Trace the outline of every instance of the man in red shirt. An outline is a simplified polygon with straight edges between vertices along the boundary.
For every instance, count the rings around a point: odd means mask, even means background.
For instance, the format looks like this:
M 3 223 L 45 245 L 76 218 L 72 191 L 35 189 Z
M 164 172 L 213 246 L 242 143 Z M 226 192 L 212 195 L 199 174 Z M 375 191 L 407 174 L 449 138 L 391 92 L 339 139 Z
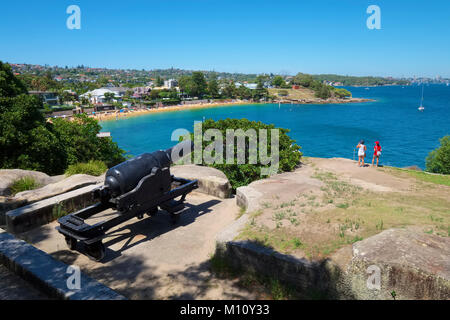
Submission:
M 374 166 L 374 161 L 376 157 L 377 160 L 377 168 L 379 163 L 379 158 L 381 155 L 382 148 L 381 147 L 378 140 L 377 142 L 376 140 L 374 148 L 374 153 L 372 162 L 372 166 Z

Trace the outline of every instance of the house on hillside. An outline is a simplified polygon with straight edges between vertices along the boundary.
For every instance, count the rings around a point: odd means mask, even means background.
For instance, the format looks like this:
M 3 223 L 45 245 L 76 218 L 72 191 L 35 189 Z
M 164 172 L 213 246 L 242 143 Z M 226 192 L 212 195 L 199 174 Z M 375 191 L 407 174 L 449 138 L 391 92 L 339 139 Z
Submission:
M 168 88 L 169 89 L 175 88 L 178 84 L 177 80 L 173 79 L 168 79 L 170 80 L 165 80 L 164 83 L 164 87 Z
M 89 91 L 81 95 L 80 98 L 86 98 L 93 104 L 106 103 L 105 94 L 108 93 L 115 95 L 113 101 L 116 101 L 121 98 L 121 95 L 116 91 L 111 90 L 106 88 L 99 88 L 101 89 L 97 89 L 90 91 Z
M 44 104 L 47 104 L 51 106 L 55 106 L 59 104 L 59 100 L 56 92 L 44 91 L 29 91 L 29 94 L 34 95 L 35 95 L 41 98 Z

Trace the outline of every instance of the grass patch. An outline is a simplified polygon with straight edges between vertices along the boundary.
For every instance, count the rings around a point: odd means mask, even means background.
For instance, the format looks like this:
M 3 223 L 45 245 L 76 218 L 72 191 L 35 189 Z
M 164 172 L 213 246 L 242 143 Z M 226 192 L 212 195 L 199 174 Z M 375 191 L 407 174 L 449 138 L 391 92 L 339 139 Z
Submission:
M 85 174 L 95 176 L 99 176 L 106 172 L 108 168 L 107 168 L 106 164 L 102 161 L 96 160 L 91 160 L 87 163 L 80 163 L 74 164 L 69 166 L 65 173 L 66 176 L 69 176 L 77 174 Z
M 422 181 L 437 184 L 443 185 L 450 186 L 450 175 L 436 174 L 432 174 L 424 172 L 413 170 L 390 167 L 389 169 L 393 171 L 402 172 L 406 173 L 410 176 Z
M 37 189 L 41 186 L 34 178 L 26 176 L 17 180 L 12 184 L 10 188 L 13 195 L 17 194 L 17 193 L 29 190 Z

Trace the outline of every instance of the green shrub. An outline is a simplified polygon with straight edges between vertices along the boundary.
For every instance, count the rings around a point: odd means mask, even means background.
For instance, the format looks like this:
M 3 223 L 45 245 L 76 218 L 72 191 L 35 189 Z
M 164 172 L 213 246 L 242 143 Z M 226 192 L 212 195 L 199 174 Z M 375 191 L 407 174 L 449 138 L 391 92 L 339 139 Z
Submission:
M 10 188 L 13 195 L 14 195 L 20 192 L 30 190 L 36 189 L 40 187 L 40 184 L 36 182 L 35 178 L 29 177 L 24 177 L 20 179 L 19 179 L 14 182 Z
M 13 74 L 10 66 L 0 61 L 0 168 L 16 168 L 41 171 L 51 175 L 62 174 L 69 165 L 94 159 L 104 161 L 108 166 L 112 166 L 125 160 L 125 151 L 119 148 L 117 144 L 110 137 L 100 138 L 96 136 L 102 128 L 95 119 L 90 118 L 86 115 L 75 115 L 73 122 L 60 118 L 47 122 L 41 109 L 51 110 L 49 106 L 44 106 L 41 100 L 36 96 L 27 94 L 26 86 Z
M 107 168 L 106 164 L 102 161 L 96 160 L 91 160 L 87 163 L 80 163 L 74 164 L 69 166 L 65 173 L 68 177 L 69 176 L 76 174 L 85 174 L 95 176 L 99 176 L 106 172 Z
M 440 139 L 440 147 L 434 150 L 430 153 L 426 159 L 426 171 L 434 173 L 446 174 L 450 174 L 450 136 L 446 136 Z
M 334 88 L 334 95 L 339 98 L 342 98 L 351 97 L 351 93 L 347 90 L 342 88 Z
M 245 141 L 246 146 L 245 159 L 245 164 L 237 164 L 237 144 L 235 138 L 234 153 L 234 164 L 226 164 L 226 130 L 231 129 L 236 130 L 241 129 L 245 132 L 250 129 L 254 129 L 259 136 L 259 129 L 268 129 L 267 140 L 267 154 L 271 156 L 271 134 L 270 129 L 279 129 L 279 156 L 278 173 L 294 170 L 300 161 L 302 154 L 299 150 L 301 148 L 287 134 L 290 130 L 281 128 L 277 128 L 273 125 L 264 124 L 263 122 L 250 121 L 246 119 L 228 119 L 215 121 L 211 119 L 206 120 L 201 124 L 203 133 L 209 129 L 217 129 L 222 133 L 223 139 L 223 154 L 224 164 L 208 164 L 202 159 L 204 165 L 210 166 L 222 171 L 227 177 L 234 191 L 239 187 L 247 185 L 256 180 L 264 178 L 261 174 L 261 168 L 270 168 L 270 164 L 264 165 L 258 160 L 256 164 L 250 164 L 248 148 L 249 144 L 248 136 Z M 206 141 L 203 138 L 203 150 L 212 143 L 210 141 Z M 191 139 L 194 139 L 193 134 L 191 134 Z M 260 150 L 259 145 L 258 139 L 258 150 Z M 192 155 L 194 160 L 194 151 Z

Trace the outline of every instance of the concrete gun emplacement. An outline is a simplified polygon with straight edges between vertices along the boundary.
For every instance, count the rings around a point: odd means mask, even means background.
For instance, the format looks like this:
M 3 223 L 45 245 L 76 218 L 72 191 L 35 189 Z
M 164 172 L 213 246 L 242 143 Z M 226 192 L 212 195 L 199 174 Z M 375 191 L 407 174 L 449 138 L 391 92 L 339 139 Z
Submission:
M 102 241 L 108 230 L 134 217 L 143 218 L 145 213 L 152 216 L 158 213 L 158 207 L 169 213 L 173 224 L 177 222 L 183 209 L 186 195 L 198 187 L 198 181 L 174 177 L 170 173 L 170 165 L 178 159 L 186 155 L 183 150 L 193 150 L 193 144 L 190 140 L 178 144 L 172 148 L 143 154 L 112 167 L 106 172 L 104 185 L 92 190 L 93 197 L 99 201 L 92 205 L 58 219 L 60 226 L 56 228 L 65 238 L 68 247 L 72 250 L 76 249 L 78 242 L 84 243 L 86 253 L 92 260 L 101 261 L 105 255 L 105 247 Z M 85 222 L 85 220 L 108 209 L 114 209 L 118 214 L 114 218 L 90 225 Z

